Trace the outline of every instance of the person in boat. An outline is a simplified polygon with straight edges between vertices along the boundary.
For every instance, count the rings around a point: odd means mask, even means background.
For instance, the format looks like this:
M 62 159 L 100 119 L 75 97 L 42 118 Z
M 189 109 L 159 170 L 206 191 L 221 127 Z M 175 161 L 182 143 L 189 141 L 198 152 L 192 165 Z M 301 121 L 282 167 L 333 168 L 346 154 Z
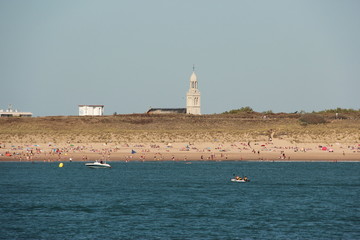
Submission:
M 238 176 L 236 176 L 235 179 L 238 180 L 242 180 L 242 178 Z
M 244 175 L 244 180 L 247 181 L 249 179 L 245 176 Z

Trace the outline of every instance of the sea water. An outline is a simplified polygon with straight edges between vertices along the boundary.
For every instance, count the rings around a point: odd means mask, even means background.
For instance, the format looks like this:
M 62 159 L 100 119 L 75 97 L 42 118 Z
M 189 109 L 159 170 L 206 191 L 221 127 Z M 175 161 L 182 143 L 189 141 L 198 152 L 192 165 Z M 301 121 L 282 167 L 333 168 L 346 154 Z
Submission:
M 59 169 L 59 163 L 0 163 L 0 239 L 171 239 L 360 239 L 360 163 L 298 162 L 293 163 L 247 162 L 228 162 L 151 162 L 111 162 L 112 169 L 90 169 L 78 162 L 65 162 L 63 167 Z M 229 181 L 234 174 L 247 177 L 252 181 L 247 183 L 236 183 Z

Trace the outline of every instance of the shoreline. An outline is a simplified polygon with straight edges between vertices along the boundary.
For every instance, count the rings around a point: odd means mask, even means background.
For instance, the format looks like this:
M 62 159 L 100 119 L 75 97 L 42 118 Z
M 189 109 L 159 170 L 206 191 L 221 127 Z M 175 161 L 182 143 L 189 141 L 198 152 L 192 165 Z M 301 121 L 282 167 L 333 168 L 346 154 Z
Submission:
M 353 153 L 323 152 L 316 151 L 314 152 L 292 152 L 288 151 L 272 152 L 261 152 L 257 153 L 247 152 L 241 152 L 237 153 L 233 152 L 183 152 L 179 151 L 165 152 L 161 151 L 151 152 L 138 152 L 132 154 L 128 149 L 128 152 L 119 152 L 103 154 L 89 151 L 66 153 L 39 153 L 29 156 L 23 153 L 17 154 L 16 153 L 9 156 L 0 156 L 0 162 L 71 162 L 86 162 L 98 160 L 103 160 L 111 162 L 151 161 L 155 162 L 164 161 L 175 161 L 179 162 L 194 161 L 246 161 L 269 162 L 312 162 L 316 161 L 320 162 L 360 162 L 360 153 L 357 152 Z M 286 157 L 282 157 L 284 153 Z
M 243 159 L 245 160 L 188 160 L 184 161 L 178 160 L 157 160 L 159 161 L 153 160 L 132 160 L 128 161 L 120 160 L 111 160 L 106 162 L 109 163 L 137 163 L 141 162 L 152 163 L 164 163 L 169 162 L 189 164 L 195 162 L 212 162 L 216 163 L 225 162 L 252 162 L 275 163 L 326 163 L 324 162 L 333 163 L 359 163 L 360 161 L 360 160 L 345 160 L 347 159 L 339 160 L 309 160 L 311 159 L 303 160 L 249 160 Z M 52 161 L 38 160 L 28 161 L 8 160 L 0 160 L 0 164 L 3 163 L 84 163 L 93 162 L 91 161 L 67 161 L 69 160 L 61 161 Z

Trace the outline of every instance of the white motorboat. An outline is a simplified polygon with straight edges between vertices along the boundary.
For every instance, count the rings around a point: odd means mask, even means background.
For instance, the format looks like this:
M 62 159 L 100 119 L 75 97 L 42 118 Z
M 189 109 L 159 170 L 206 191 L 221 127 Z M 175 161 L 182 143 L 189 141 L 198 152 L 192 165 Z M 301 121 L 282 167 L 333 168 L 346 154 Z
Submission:
M 99 162 L 100 161 L 96 161 L 92 163 L 86 163 L 85 166 L 92 168 L 111 168 L 111 165 L 106 163 L 106 162 L 101 161 Z

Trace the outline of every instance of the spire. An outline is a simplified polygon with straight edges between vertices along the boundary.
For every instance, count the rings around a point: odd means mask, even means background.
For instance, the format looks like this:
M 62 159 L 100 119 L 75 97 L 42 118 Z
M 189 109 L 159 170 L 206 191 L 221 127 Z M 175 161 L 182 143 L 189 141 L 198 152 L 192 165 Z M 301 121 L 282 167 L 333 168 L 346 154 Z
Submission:
M 190 89 L 197 89 L 198 87 L 197 77 L 195 73 L 195 65 L 193 65 L 193 71 L 190 78 Z
M 197 82 L 197 77 L 194 71 L 191 75 L 190 80 L 192 82 Z
M 191 75 L 190 80 L 192 82 L 197 82 L 197 77 L 195 73 L 195 64 L 193 64 L 193 71 Z

